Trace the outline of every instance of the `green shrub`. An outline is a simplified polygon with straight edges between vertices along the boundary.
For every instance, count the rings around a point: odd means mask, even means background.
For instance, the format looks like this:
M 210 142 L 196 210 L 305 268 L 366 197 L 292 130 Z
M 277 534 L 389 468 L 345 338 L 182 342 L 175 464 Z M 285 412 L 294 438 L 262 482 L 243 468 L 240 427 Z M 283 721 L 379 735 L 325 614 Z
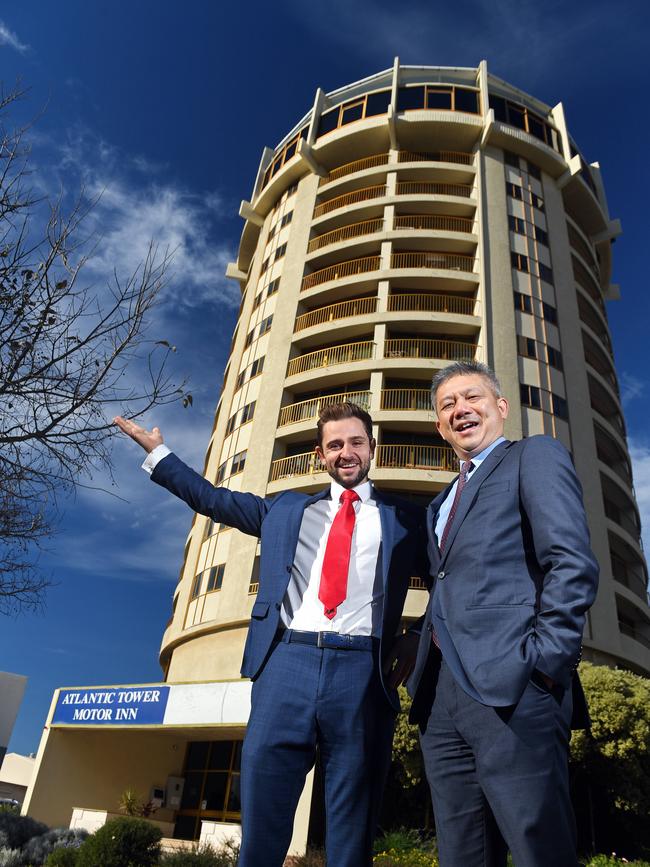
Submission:
M 625 859 L 618 858 L 614 852 L 610 855 L 605 855 L 601 854 L 594 856 L 586 863 L 585 867 L 622 867 L 622 865 L 627 865 L 627 867 L 650 867 L 650 862 L 646 861 L 629 861 Z
M 374 867 L 438 867 L 439 863 L 436 855 L 424 851 L 420 849 L 413 849 L 405 851 L 389 850 L 376 854 L 373 860 Z
M 161 856 L 160 867 L 236 867 L 239 851 L 239 845 L 232 840 L 227 840 L 218 851 L 207 845 L 200 846 L 187 850 L 183 850 Z
M 79 848 L 88 835 L 86 831 L 67 828 L 56 828 L 41 835 L 30 839 L 23 848 L 22 853 L 24 863 L 38 867 L 44 864 L 51 853 L 57 848 Z
M 13 810 L 9 810 L 0 812 L 0 832 L 6 841 L 4 844 L 8 849 L 21 849 L 27 841 L 34 837 L 40 836 L 49 830 L 46 825 L 27 816 L 21 816 Z
M 76 867 L 78 856 L 80 849 L 71 847 L 58 847 L 48 857 L 45 863 L 45 867 Z
M 78 851 L 75 867 L 156 867 L 159 857 L 161 830 L 156 826 L 143 819 L 125 817 L 110 820 L 94 834 L 87 838 Z
M 437 851 L 435 838 L 428 837 L 424 835 L 418 830 L 409 828 L 399 828 L 399 829 L 387 832 L 375 841 L 374 850 L 376 854 L 390 851 L 400 854 L 416 850 L 420 850 L 426 854 L 432 855 L 436 855 Z

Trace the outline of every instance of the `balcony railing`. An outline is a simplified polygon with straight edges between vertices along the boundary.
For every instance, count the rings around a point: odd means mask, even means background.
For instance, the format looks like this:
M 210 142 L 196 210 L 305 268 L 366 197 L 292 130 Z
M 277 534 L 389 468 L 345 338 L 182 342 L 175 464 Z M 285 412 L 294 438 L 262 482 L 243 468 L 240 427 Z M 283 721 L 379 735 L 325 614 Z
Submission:
M 417 214 L 413 215 L 397 215 L 394 219 L 394 229 L 429 230 L 449 231 L 467 233 L 472 233 L 474 223 L 472 219 L 461 217 L 442 215 Z
M 377 255 L 342 262 L 313 272 L 304 276 L 302 281 L 301 290 L 302 291 L 332 280 L 340 279 L 380 269 L 381 257 Z
M 322 408 L 327 405 L 342 402 L 349 402 L 357 404 L 367 410 L 370 404 L 371 391 L 352 391 L 326 395 L 285 406 L 281 409 L 279 419 L 279 427 L 317 418 Z
M 459 296 L 428 294 L 390 294 L 388 298 L 387 308 L 389 312 L 431 312 L 448 313 L 462 315 L 475 315 L 477 302 L 473 299 Z
M 371 234 L 382 231 L 384 224 L 383 218 L 366 220 L 342 227 L 312 239 L 309 243 L 308 248 L 308 252 L 310 253 L 336 243 Z
M 473 161 L 473 155 L 469 153 L 452 151 L 424 152 L 420 152 L 400 151 L 398 158 L 399 163 L 405 162 L 428 161 L 453 163 L 467 165 L 471 165 Z
M 310 327 L 354 316 L 367 315 L 376 312 L 378 300 L 377 295 L 363 298 L 352 299 L 313 310 L 296 318 L 294 333 Z
M 389 157 L 388 153 L 374 155 L 344 164 L 333 169 L 329 172 L 328 176 L 320 179 L 320 185 L 336 180 L 353 173 L 378 166 L 387 164 Z
M 356 203 L 381 197 L 386 195 L 386 185 L 382 184 L 360 189 L 335 197 L 316 206 L 312 217 L 316 218 L 335 210 Z
M 377 468 L 414 469 L 438 470 L 442 471 L 456 472 L 458 468 L 458 460 L 452 448 L 448 447 L 421 445 L 379 445 L 376 450 L 375 459 Z
M 290 477 L 310 475 L 320 471 L 324 471 L 324 467 L 313 451 L 272 461 L 270 472 L 270 480 L 271 482 Z
M 313 369 L 349 363 L 372 358 L 374 354 L 374 343 L 370 341 L 353 343 L 334 346 L 322 349 L 291 359 L 288 365 L 287 377 Z
M 461 254 L 427 251 L 420 251 L 416 252 L 399 252 L 391 254 L 390 268 L 426 268 L 462 271 L 468 273 L 472 273 L 474 269 L 474 257 Z
M 380 406 L 381 410 L 394 411 L 414 411 L 418 410 L 431 411 L 430 389 L 396 389 L 382 389 L 381 394 L 381 402 Z
M 444 195 L 468 198 L 472 196 L 473 186 L 465 184 L 457 184 L 436 182 L 402 181 L 397 183 L 397 195 Z
M 411 338 L 401 339 L 389 338 L 384 341 L 384 358 L 417 358 L 471 361 L 475 358 L 477 345 L 463 342 L 438 339 L 429 339 Z

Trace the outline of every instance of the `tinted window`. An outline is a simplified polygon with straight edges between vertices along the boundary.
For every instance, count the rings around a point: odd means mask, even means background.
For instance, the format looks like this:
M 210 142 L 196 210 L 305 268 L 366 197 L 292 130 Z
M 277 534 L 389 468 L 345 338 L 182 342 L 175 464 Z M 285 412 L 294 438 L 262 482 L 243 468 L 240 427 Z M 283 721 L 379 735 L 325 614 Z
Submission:
M 403 111 L 416 109 L 420 109 L 424 107 L 424 86 L 399 88 L 398 93 L 398 111 Z
M 511 103 L 508 103 L 508 122 L 512 125 L 524 130 L 525 128 L 525 120 L 524 111 Z
M 445 89 L 429 88 L 427 96 L 427 107 L 430 109 L 434 109 L 451 110 L 451 90 Z
M 503 122 L 507 122 L 506 107 L 506 102 L 503 98 L 492 95 L 489 96 L 490 108 L 494 109 L 495 120 Z
M 328 111 L 321 115 L 318 128 L 318 137 L 335 129 L 338 124 L 339 109 L 338 108 Z
M 343 108 L 341 124 L 342 125 L 361 119 L 363 115 L 363 102 L 346 108 Z
M 474 91 L 469 90 L 462 88 L 455 88 L 455 110 L 473 113 L 478 113 L 478 94 Z
M 368 94 L 366 105 L 366 117 L 378 115 L 387 113 L 391 98 L 391 91 L 389 90 Z

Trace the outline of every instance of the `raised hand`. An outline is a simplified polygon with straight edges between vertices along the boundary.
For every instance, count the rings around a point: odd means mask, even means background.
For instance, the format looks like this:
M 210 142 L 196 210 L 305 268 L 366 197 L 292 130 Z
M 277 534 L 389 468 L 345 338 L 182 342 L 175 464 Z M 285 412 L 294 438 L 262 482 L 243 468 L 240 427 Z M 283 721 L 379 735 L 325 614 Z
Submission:
M 155 426 L 151 432 L 133 422 L 120 416 L 116 416 L 113 421 L 121 430 L 136 442 L 148 453 L 152 452 L 155 447 L 163 443 L 163 438 L 159 428 Z

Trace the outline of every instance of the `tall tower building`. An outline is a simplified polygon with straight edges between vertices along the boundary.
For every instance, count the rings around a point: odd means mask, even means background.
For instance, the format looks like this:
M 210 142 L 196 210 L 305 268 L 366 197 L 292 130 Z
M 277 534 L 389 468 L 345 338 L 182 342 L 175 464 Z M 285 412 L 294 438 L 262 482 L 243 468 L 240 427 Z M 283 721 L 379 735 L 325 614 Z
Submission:
M 242 300 L 205 462 L 204 475 L 215 484 L 268 496 L 289 488 L 310 492 L 328 483 L 313 454 L 316 418 L 322 404 L 347 398 L 370 408 L 378 446 L 370 475 L 377 486 L 427 502 L 453 478 L 458 465 L 451 449 L 436 435 L 428 393 L 432 374 L 453 359 L 478 359 L 494 366 L 512 406 L 506 432 L 511 439 L 542 433 L 557 437 L 571 450 L 583 487 L 593 546 L 601 567 L 600 590 L 585 627 L 585 658 L 650 676 L 650 611 L 646 592 L 647 574 L 605 302 L 619 297 L 611 282 L 611 244 L 621 227 L 609 217 L 599 166 L 587 163 L 571 136 L 562 105 L 549 106 L 488 73 L 485 61 L 478 68 L 402 67 L 397 60 L 392 68 L 328 94 L 317 90 L 313 107 L 274 150 L 264 150 L 250 200 L 242 203 L 243 230 L 237 260 L 227 272 L 241 284 Z M 27 803 L 29 814 L 52 825 L 72 823 L 93 830 L 127 786 L 165 796 L 157 815 L 166 835 L 215 841 L 217 833 L 229 836 L 239 817 L 239 760 L 251 685 L 238 677 L 248 620 L 267 611 L 257 540 L 197 515 L 193 522 L 161 652 L 166 684 L 60 689 L 55 693 Z M 295 825 L 292 851 L 305 851 L 313 778 L 308 778 Z M 426 606 L 426 588 L 413 579 L 404 616 L 418 616 Z
M 205 476 L 214 483 L 267 496 L 289 488 L 311 491 L 328 482 L 313 454 L 315 420 L 323 403 L 348 399 L 367 406 L 373 416 L 378 447 L 371 475 L 377 486 L 429 499 L 452 479 L 457 465 L 451 449 L 436 436 L 427 391 L 432 374 L 453 359 L 478 359 L 494 366 L 512 406 L 506 434 L 513 438 L 543 433 L 559 438 L 572 453 L 583 488 L 593 545 L 601 567 L 600 591 L 585 628 L 585 658 L 650 674 L 650 612 L 646 590 L 647 574 L 605 302 L 618 298 L 618 287 L 610 283 L 612 242 L 621 228 L 610 218 L 598 164 L 588 164 L 570 133 L 562 104 L 551 107 L 488 73 L 485 61 L 478 68 L 402 67 L 397 59 L 394 67 L 327 94 L 318 89 L 312 109 L 274 150 L 264 149 L 250 202 L 242 202 L 240 214 L 245 221 L 237 260 L 227 272 L 241 283 L 242 300 L 205 465 Z M 161 660 L 170 681 L 237 677 L 248 621 L 254 613 L 259 574 L 257 541 L 199 516 L 192 525 L 171 619 L 162 641 Z M 406 615 L 422 611 L 424 590 L 414 580 Z

